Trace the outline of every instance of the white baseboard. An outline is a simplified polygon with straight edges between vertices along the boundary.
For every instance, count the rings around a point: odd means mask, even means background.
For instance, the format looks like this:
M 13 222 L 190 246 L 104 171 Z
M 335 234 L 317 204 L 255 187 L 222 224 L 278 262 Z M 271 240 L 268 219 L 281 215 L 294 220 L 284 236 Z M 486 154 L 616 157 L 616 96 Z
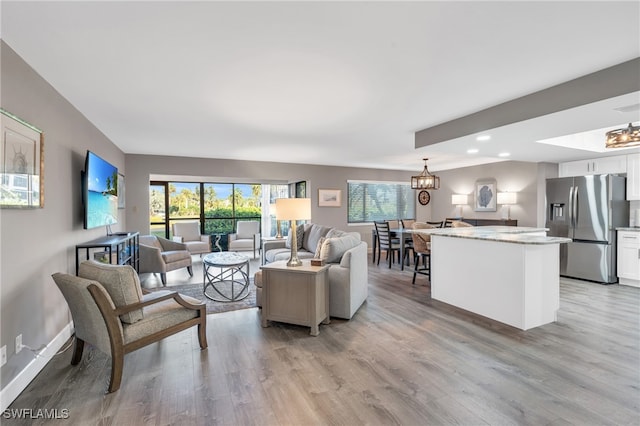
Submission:
M 73 334 L 73 323 L 69 322 L 63 329 L 50 343 L 46 345 L 32 361 L 6 386 L 0 392 L 0 412 L 4 412 L 7 408 L 20 394 L 46 365 L 58 351 Z

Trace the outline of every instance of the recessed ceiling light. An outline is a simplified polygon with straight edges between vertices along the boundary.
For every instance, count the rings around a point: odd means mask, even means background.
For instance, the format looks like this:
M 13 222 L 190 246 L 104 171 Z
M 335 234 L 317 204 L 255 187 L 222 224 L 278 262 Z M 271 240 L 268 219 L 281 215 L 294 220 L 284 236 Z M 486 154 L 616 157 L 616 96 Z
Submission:
M 474 154 L 479 152 L 479 150 L 475 148 L 471 148 L 466 151 L 469 154 Z
M 509 157 L 510 155 L 510 153 L 506 152 L 501 152 L 503 153 L 499 153 L 498 156 L 501 157 Z
M 489 135 L 480 135 L 476 137 L 477 142 L 478 141 L 487 141 L 491 139 L 491 136 Z

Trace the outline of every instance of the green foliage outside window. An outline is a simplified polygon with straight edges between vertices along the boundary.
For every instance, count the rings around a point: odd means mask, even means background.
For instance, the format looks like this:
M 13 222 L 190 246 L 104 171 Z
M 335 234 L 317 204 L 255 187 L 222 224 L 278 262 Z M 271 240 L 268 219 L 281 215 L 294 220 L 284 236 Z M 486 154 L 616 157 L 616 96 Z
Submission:
M 381 220 L 406 219 L 415 219 L 415 195 L 409 184 L 398 183 L 370 182 L 357 182 L 348 182 L 348 223 L 363 223 Z
M 240 220 L 261 220 L 262 212 L 261 202 L 262 192 L 262 186 L 258 184 L 241 184 L 225 183 L 219 184 L 203 183 L 167 182 L 169 196 L 168 217 L 170 223 L 182 220 L 194 219 L 204 223 L 204 234 L 226 234 L 234 232 L 236 222 Z M 160 232 L 158 226 L 165 222 L 164 187 L 157 183 L 150 186 L 150 221 L 156 232 Z

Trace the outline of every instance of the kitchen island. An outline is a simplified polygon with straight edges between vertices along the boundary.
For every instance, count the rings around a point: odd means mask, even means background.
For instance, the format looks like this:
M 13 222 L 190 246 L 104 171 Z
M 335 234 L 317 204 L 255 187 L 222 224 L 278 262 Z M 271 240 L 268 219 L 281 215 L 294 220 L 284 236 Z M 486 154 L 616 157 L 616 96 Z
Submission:
M 545 228 L 488 226 L 482 227 L 424 229 L 412 231 L 431 234 L 431 294 L 432 298 L 515 327 L 526 330 L 556 321 L 559 307 L 559 244 L 571 242 L 569 238 L 547 237 Z

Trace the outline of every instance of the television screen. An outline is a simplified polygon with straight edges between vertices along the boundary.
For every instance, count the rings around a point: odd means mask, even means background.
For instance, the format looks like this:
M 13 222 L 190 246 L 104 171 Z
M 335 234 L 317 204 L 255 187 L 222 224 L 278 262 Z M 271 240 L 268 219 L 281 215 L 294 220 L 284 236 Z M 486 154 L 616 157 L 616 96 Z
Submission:
M 95 227 L 112 225 L 117 223 L 118 215 L 117 185 L 118 173 L 118 169 L 92 152 L 88 150 L 86 159 L 84 179 L 84 221 L 85 229 L 90 229 Z

